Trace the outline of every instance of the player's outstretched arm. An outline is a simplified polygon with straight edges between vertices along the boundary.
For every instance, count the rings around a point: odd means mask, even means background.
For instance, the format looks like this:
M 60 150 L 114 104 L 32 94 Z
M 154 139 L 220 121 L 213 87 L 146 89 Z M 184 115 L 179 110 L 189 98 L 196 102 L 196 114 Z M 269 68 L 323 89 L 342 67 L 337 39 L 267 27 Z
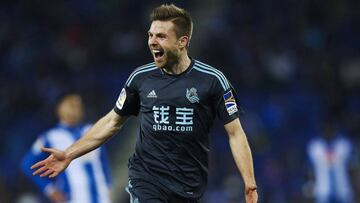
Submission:
M 224 126 L 229 136 L 229 141 L 233 157 L 240 172 L 244 181 L 245 187 L 245 195 L 247 203 L 256 203 L 258 198 L 256 182 L 255 180 L 253 166 L 253 161 L 251 151 L 245 134 L 241 126 L 239 119 L 235 119 L 229 123 Z
M 64 151 L 59 150 L 52 148 L 46 148 L 42 147 L 41 150 L 44 152 L 52 154 L 47 158 L 43 160 L 38 162 L 32 166 L 31 165 L 31 169 L 38 169 L 32 175 L 36 175 L 40 174 L 40 177 L 44 177 L 47 176 L 51 177 L 51 178 L 56 176 L 62 171 L 70 164 L 71 160 L 71 159 L 67 158 Z
M 52 148 L 41 148 L 45 152 L 50 153 L 49 157 L 43 160 L 38 162 L 31 167 L 31 169 L 36 170 L 32 175 L 36 175 L 40 174 L 41 177 L 48 177 L 52 178 L 57 176 L 61 172 L 66 169 L 73 159 L 75 159 L 95 149 L 105 142 L 117 132 L 118 132 L 125 121 L 126 121 L 127 117 L 123 117 L 119 115 L 112 109 L 109 113 L 96 122 L 92 128 L 83 136 L 77 141 L 69 147 L 64 151 L 59 150 Z

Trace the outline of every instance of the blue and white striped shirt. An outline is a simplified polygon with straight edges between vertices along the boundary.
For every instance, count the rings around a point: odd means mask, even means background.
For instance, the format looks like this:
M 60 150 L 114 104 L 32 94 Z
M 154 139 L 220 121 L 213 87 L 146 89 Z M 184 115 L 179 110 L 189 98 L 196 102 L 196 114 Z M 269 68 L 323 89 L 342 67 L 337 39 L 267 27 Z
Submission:
M 110 190 L 109 190 L 111 182 L 109 166 L 108 162 L 106 158 L 104 148 L 99 148 L 74 160 L 63 173 L 60 173 L 55 179 L 43 178 L 32 175 L 33 171 L 29 168 L 35 163 L 45 158 L 49 155 L 40 150 L 42 146 L 47 147 L 55 148 L 63 151 L 81 137 L 90 127 L 90 125 L 81 125 L 74 127 L 69 127 L 60 123 L 41 135 L 34 143 L 23 159 L 22 164 L 22 171 L 48 196 L 54 188 L 63 192 L 68 200 L 67 203 L 110 203 Z

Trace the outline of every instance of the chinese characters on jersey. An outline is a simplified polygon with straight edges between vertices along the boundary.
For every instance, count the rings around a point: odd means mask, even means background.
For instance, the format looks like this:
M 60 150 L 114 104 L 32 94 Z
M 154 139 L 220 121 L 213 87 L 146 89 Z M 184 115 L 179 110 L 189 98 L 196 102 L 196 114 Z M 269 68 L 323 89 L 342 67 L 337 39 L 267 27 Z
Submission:
M 184 132 L 188 132 L 193 131 L 193 118 L 194 110 L 193 108 L 181 107 L 176 107 L 175 112 L 176 115 L 170 115 L 170 106 L 153 106 L 152 111 L 153 109 L 153 115 L 155 124 L 153 125 L 153 129 L 156 131 L 167 131 Z M 170 123 L 171 118 L 169 117 L 174 116 L 175 120 L 175 122 L 174 123 Z

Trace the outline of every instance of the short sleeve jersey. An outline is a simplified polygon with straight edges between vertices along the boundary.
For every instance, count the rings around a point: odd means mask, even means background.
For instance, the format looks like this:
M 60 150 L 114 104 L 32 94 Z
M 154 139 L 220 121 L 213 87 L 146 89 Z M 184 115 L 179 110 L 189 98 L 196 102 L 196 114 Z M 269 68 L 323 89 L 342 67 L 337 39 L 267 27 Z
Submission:
M 114 109 L 120 116 L 138 115 L 140 122 L 140 130 L 133 156 L 129 160 L 129 179 L 143 179 L 157 183 L 181 196 L 191 198 L 200 198 L 205 189 L 207 183 L 209 143 L 208 132 L 217 116 L 225 125 L 238 117 L 238 108 L 234 91 L 230 84 L 222 72 L 208 65 L 193 59 L 190 65 L 183 73 L 176 75 L 169 75 L 151 63 L 135 69 L 126 82 L 115 105 Z

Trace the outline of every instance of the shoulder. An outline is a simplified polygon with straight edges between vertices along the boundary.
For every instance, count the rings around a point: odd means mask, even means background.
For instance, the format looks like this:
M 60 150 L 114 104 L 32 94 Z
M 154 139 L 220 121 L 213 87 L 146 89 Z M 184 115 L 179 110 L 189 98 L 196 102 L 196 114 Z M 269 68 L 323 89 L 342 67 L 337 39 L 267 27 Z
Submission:
M 32 153 L 37 154 L 41 152 L 41 147 L 45 146 L 49 147 L 53 147 L 50 145 L 50 141 L 54 135 L 58 134 L 60 130 L 58 127 L 53 127 L 44 132 L 39 135 L 35 141 L 32 146 Z
M 42 137 L 46 138 L 44 139 L 50 139 L 48 138 L 55 135 L 53 134 L 58 134 L 63 132 L 63 128 L 59 126 L 55 126 L 42 133 Z
M 47 140 L 51 140 L 56 139 L 56 138 L 64 135 L 64 134 L 68 134 L 67 131 L 60 127 L 55 128 L 51 129 L 50 130 L 46 132 L 45 136 Z
M 128 78 L 128 79 L 125 84 L 126 86 L 130 86 L 131 83 L 133 83 L 133 81 L 145 76 L 149 74 L 158 69 L 155 64 L 154 62 L 150 63 L 149 63 L 136 68 L 130 75 Z
M 308 144 L 307 149 L 309 154 L 312 155 L 318 154 L 322 152 L 326 148 L 326 144 L 324 140 L 322 138 L 318 137 L 314 138 L 312 138 Z
M 324 144 L 324 140 L 319 137 L 315 137 L 311 139 L 310 140 L 308 144 L 309 146 L 320 145 L 320 144 Z
M 84 124 L 81 126 L 81 132 L 84 133 L 88 131 L 92 126 L 92 124 L 88 123 Z
M 218 69 L 214 67 L 204 63 L 198 60 L 195 60 L 194 66 L 193 69 L 199 72 L 205 76 L 205 77 L 209 77 L 213 79 L 214 79 L 214 81 L 220 84 L 224 90 L 226 90 L 230 89 L 230 85 L 227 79 L 223 73 Z
M 44 133 L 43 133 L 38 137 L 37 138 L 33 144 L 32 143 L 31 152 L 34 154 L 40 154 L 41 152 L 41 147 L 45 146 L 47 142 L 46 134 L 47 136 L 46 132 Z
M 90 129 L 93 125 L 89 123 L 85 123 L 87 124 L 81 124 L 83 125 L 79 126 L 80 128 L 80 132 L 81 136 L 84 136 Z
M 338 144 L 344 147 L 346 147 L 350 148 L 351 146 L 351 142 L 348 138 L 341 134 L 340 134 L 336 141 L 337 141 Z
M 64 142 L 73 139 L 73 134 L 68 130 L 66 128 L 59 125 L 55 127 L 50 129 L 44 134 L 44 138 L 45 138 L 48 143 L 49 141 L 49 145 L 54 145 L 54 143 L 60 142 Z

